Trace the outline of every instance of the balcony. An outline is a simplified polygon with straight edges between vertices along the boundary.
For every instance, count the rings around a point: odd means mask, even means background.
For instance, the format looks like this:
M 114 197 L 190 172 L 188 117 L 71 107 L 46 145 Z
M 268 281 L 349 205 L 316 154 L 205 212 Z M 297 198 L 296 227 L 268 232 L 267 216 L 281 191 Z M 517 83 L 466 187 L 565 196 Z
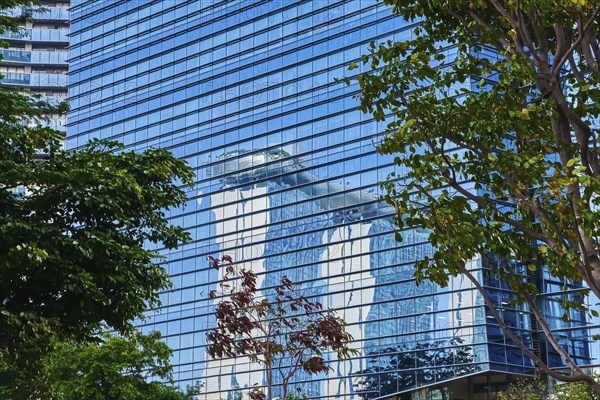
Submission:
M 0 54 L 2 57 L 2 62 L 6 62 L 31 63 L 32 55 L 30 51 L 11 50 L 3 49 L 0 50 Z
M 29 85 L 31 80 L 31 74 L 15 73 L 7 72 L 2 74 L 2 79 L 0 79 L 0 83 L 10 85 Z
M 69 21 L 69 11 L 67 8 L 53 7 L 34 7 L 36 8 L 21 6 L 23 7 L 15 7 L 7 10 L 3 10 L 1 14 L 10 17 L 17 18 L 30 17 L 36 20 L 55 21 Z
M 68 44 L 69 42 L 68 34 L 69 32 L 68 30 L 52 29 L 31 29 L 31 40 L 37 42 L 56 42 Z
M 65 88 L 68 84 L 68 76 L 60 74 L 34 74 L 12 73 L 8 72 L 3 74 L 3 77 L 0 81 L 0 83 L 7 85 L 24 86 L 43 88 Z
M 52 88 L 55 87 L 66 88 L 68 84 L 68 76 L 61 74 L 31 74 L 31 81 L 30 86 L 35 87 L 48 87 Z
M 0 33 L 0 39 L 17 40 L 23 40 L 27 41 L 31 40 L 31 29 L 20 29 L 20 30 L 16 32 L 12 31 L 7 31 Z
M 3 62 L 14 63 L 26 63 L 46 65 L 56 65 L 67 66 L 68 53 L 66 52 L 33 51 L 9 50 L 1 48 L 0 53 Z
M 52 65 L 62 65 L 66 67 L 68 64 L 68 52 L 62 52 L 40 51 L 31 51 L 31 63 L 35 64 Z
M 69 21 L 69 11 L 67 8 L 53 7 L 44 7 L 36 8 L 38 7 L 28 10 L 30 10 L 33 19 L 38 20 L 53 20 Z
M 29 41 L 38 42 L 61 43 L 68 45 L 69 41 L 68 34 L 68 30 L 52 29 L 22 29 L 17 32 L 7 31 L 0 34 L 0 39 L 15 41 Z
M 42 124 L 43 126 L 47 126 L 62 133 L 66 133 L 66 120 L 51 120 L 47 121 Z

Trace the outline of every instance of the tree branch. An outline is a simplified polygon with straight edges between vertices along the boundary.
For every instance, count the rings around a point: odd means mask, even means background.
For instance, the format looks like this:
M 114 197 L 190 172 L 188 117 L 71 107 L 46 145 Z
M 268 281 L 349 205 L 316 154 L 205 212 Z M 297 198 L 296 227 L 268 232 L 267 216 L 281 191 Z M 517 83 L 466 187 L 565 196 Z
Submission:
M 534 60 L 537 64 L 541 72 L 546 75 L 549 74 L 548 64 L 544 60 L 538 53 L 533 41 L 525 24 L 523 18 L 523 16 L 520 10 L 520 2 L 517 0 L 515 8 L 515 15 L 513 27 L 516 31 L 520 32 L 524 42 Z
M 588 41 L 593 52 L 596 61 L 600 60 L 600 47 L 592 26 L 588 31 L 587 33 L 588 37 Z
M 587 374 L 578 367 L 570 356 L 557 341 L 538 308 L 533 298 L 526 292 L 524 295 L 526 301 L 529 306 L 530 310 L 533 314 L 545 335 L 547 340 L 549 341 L 552 346 L 563 359 L 572 371 L 574 371 L 576 376 L 581 377 L 580 381 L 584 381 L 597 390 L 600 389 L 600 385 L 592 376 Z
M 554 28 L 556 40 L 556 48 L 553 59 L 552 67 L 552 71 L 560 71 L 559 63 L 561 59 L 565 58 L 565 61 L 574 53 L 566 54 L 567 41 L 566 34 L 564 27 L 560 23 L 555 23 Z
M 569 65 L 571 66 L 571 70 L 576 79 L 580 81 L 584 79 L 584 76 L 582 72 L 579 68 L 573 56 L 573 54 L 572 54 L 568 57 Z
M 539 53 L 541 61 L 547 68 L 549 64 L 548 56 L 549 52 L 548 42 L 546 35 L 541 28 L 539 24 L 539 19 L 538 11 L 537 9 L 533 12 L 529 12 L 529 18 L 530 22 L 538 43 L 539 49 Z
M 555 66 L 553 66 L 553 74 L 557 79 L 560 75 L 560 71 L 562 67 L 569 57 L 581 43 L 584 37 L 587 33 L 590 28 L 593 24 L 600 11 L 600 5 L 597 5 L 594 11 L 584 27 L 579 29 L 580 34 L 579 34 L 578 38 L 574 41 L 570 47 L 563 55 Z
M 495 305 L 489 297 L 485 289 L 471 273 L 466 267 L 464 261 L 459 261 L 458 264 L 460 270 L 473 284 L 481 295 L 488 309 L 502 329 L 509 337 L 524 353 L 528 357 L 543 371 L 552 377 L 558 380 L 568 382 L 574 382 L 587 381 L 585 376 L 575 376 L 562 374 L 555 371 L 550 368 L 521 341 L 512 330 L 506 325 L 496 309 Z

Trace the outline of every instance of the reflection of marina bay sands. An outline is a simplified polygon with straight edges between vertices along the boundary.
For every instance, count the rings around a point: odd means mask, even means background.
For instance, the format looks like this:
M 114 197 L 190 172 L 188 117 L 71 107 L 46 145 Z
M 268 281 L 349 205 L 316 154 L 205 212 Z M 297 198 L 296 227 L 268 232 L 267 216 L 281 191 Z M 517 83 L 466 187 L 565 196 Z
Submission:
M 301 192 L 313 198 L 319 198 L 321 210 L 334 211 L 334 221 L 357 221 L 382 216 L 391 216 L 394 211 L 392 207 L 386 205 L 382 205 L 376 197 L 364 191 L 350 190 L 340 183 L 325 181 L 316 178 L 312 173 L 305 171 L 301 162 L 282 149 L 275 149 L 255 152 L 243 150 L 224 154 L 216 158 L 219 162 L 212 169 L 214 178 L 221 176 L 226 186 L 235 186 L 249 184 L 265 180 L 276 180 L 289 187 L 296 187 Z
M 233 242 L 237 245 L 236 259 L 245 260 L 244 248 L 258 241 L 264 244 L 257 253 L 253 249 L 251 268 L 262 276 L 262 288 L 272 287 L 283 274 L 302 284 L 303 293 L 316 297 L 328 307 L 335 308 L 350 325 L 351 332 L 366 357 L 393 348 L 412 354 L 411 350 L 424 341 L 439 339 L 441 335 L 434 330 L 443 326 L 445 339 L 461 336 L 455 343 L 472 343 L 472 331 L 464 330 L 463 326 L 472 324 L 474 313 L 462 313 L 456 326 L 450 324 L 450 316 L 437 315 L 435 311 L 452 309 L 459 301 L 457 295 L 439 294 L 439 288 L 427 283 L 417 286 L 413 278 L 414 262 L 431 254 L 431 246 L 427 243 L 428 233 L 419 229 L 403 232 L 404 244 L 400 247 L 394 238 L 393 208 L 381 203 L 373 193 L 349 187 L 340 178 L 319 176 L 304 166 L 302 160 L 280 148 L 271 150 L 227 152 L 213 160 L 210 175 L 222 182 L 225 195 L 213 197 L 213 208 L 223 202 L 223 215 L 216 215 L 217 220 L 234 215 L 239 216 L 222 225 L 217 236 L 222 237 L 221 251 L 226 251 Z M 334 370 L 346 370 L 349 376 L 339 381 L 320 382 L 299 376 L 297 381 L 306 381 L 298 386 L 302 392 L 317 396 L 324 394 L 359 396 L 355 388 L 362 376 L 360 371 L 391 370 L 383 359 L 367 358 L 335 364 Z M 236 378 L 235 387 L 243 388 L 252 384 Z M 416 380 L 404 379 L 405 384 L 417 385 Z M 465 297 L 461 302 L 468 306 L 473 300 Z

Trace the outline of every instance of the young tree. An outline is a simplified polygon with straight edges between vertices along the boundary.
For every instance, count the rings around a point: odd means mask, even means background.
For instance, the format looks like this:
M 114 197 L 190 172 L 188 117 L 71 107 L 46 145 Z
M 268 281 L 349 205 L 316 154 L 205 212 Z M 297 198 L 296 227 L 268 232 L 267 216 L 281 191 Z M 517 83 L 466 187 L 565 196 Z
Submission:
M 265 366 L 266 398 L 257 385 L 249 396 L 255 400 L 264 399 L 273 400 L 274 375 L 278 373 L 281 379 L 282 398 L 287 400 L 289 383 L 300 370 L 310 374 L 327 373 L 330 369 L 324 356 L 325 351 L 333 351 L 341 361 L 359 352 L 349 347 L 353 336 L 346 332 L 346 322 L 335 315 L 332 310 L 323 310 L 322 305 L 301 295 L 295 295 L 295 285 L 286 277 L 282 277 L 281 285 L 274 287 L 275 295 L 261 297 L 257 285 L 257 277 L 253 272 L 237 267 L 229 256 L 223 256 L 221 260 L 210 257 L 210 263 L 215 269 L 224 268 L 223 281 L 220 285 L 222 299 L 216 307 L 217 326 L 207 334 L 209 344 L 207 351 L 212 358 L 234 357 L 240 355 L 248 356 L 252 360 Z M 216 298 L 218 294 L 213 290 L 210 298 Z
M 158 302 L 157 292 L 168 287 L 166 272 L 157 262 L 157 253 L 144 245 L 145 241 L 173 248 L 190 237 L 179 227 L 170 226 L 163 209 L 183 204 L 187 197 L 174 180 L 182 178 L 187 185 L 192 183 L 191 170 L 165 150 L 149 150 L 143 153 L 125 152 L 115 153 L 122 148 L 115 144 L 96 141 L 81 150 L 67 152 L 59 150 L 59 138 L 49 131 L 33 132 L 26 128 L 12 136 L 0 126 L 0 262 L 0 325 L 4 328 L 0 340 L 0 348 L 17 349 L 21 342 L 37 335 L 46 335 L 85 338 L 96 330 L 101 322 L 122 332 L 130 328 L 130 321 Z M 36 160 L 36 155 L 42 153 L 48 156 L 43 160 Z
M 357 76 L 361 87 L 361 109 L 380 121 L 389 118 L 388 133 L 378 147 L 380 154 L 396 155 L 395 162 L 403 173 L 391 176 L 385 184 L 388 202 L 396 208 L 398 227 L 422 226 L 431 230 L 430 240 L 436 248 L 435 255 L 417 264 L 415 275 L 418 281 L 429 279 L 443 286 L 448 283 L 448 275 L 464 274 L 479 290 L 490 311 L 511 340 L 546 373 L 562 381 L 585 381 L 600 393 L 600 385 L 580 369 L 567 350 L 556 340 L 536 301 L 537 287 L 523 276 L 545 269 L 558 282 L 582 282 L 600 298 L 600 253 L 597 221 L 600 217 L 600 161 L 598 153 L 598 118 L 600 114 L 600 53 L 598 38 L 600 3 L 584 0 L 474 1 L 470 0 L 385 0 L 404 19 L 419 22 L 410 40 L 372 45 L 370 53 L 361 58 L 372 70 Z M 513 303 L 527 305 L 551 346 L 563 358 L 571 373 L 565 375 L 549 368 L 542 359 L 521 342 L 502 319 L 492 299 L 465 265 L 481 255 L 494 254 L 506 262 L 487 265 L 515 295 Z M 573 307 L 597 317 L 598 311 L 586 306 L 588 289 L 563 299 L 566 322 Z

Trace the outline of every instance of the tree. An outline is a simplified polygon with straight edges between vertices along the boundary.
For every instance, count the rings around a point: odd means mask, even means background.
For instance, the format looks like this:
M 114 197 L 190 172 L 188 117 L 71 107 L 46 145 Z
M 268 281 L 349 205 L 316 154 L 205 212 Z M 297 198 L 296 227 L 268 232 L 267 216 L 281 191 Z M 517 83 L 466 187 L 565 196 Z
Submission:
M 192 186 L 193 171 L 165 149 L 151 149 L 138 153 L 125 150 L 117 143 L 94 140 L 79 150 L 63 151 L 60 134 L 44 125 L 44 116 L 51 107 L 40 100 L 0 87 L 0 327 L 0 363 L 13 365 L 31 360 L 33 365 L 39 356 L 31 353 L 30 349 L 39 349 L 48 344 L 49 338 L 88 340 L 102 324 L 120 332 L 131 331 L 131 320 L 142 316 L 147 308 L 158 304 L 158 292 L 170 286 L 157 252 L 150 247 L 171 249 L 191 238 L 182 228 L 170 225 L 165 210 L 182 205 L 188 200 L 182 186 Z M 0 16 L 0 32 L 16 28 L 15 20 Z M 0 9 L 28 4 L 28 2 L 0 0 Z
M 220 285 L 222 298 L 215 309 L 217 326 L 206 335 L 209 342 L 207 352 L 212 358 L 234 357 L 240 355 L 248 356 L 251 361 L 262 364 L 265 368 L 266 387 L 266 399 L 271 400 L 273 395 L 274 376 L 277 372 L 281 380 L 282 394 L 281 398 L 287 399 L 290 380 L 301 370 L 309 374 L 327 373 L 331 368 L 327 364 L 324 353 L 329 350 L 335 353 L 339 359 L 346 359 L 358 352 L 348 346 L 353 337 L 346 331 L 346 322 L 336 316 L 332 310 L 323 310 L 322 305 L 303 296 L 295 294 L 296 285 L 284 276 L 280 284 L 274 288 L 275 295 L 259 298 L 260 293 L 257 287 L 257 276 L 253 272 L 237 267 L 229 256 L 223 256 L 220 260 L 210 257 L 210 264 L 217 269 L 224 268 L 223 280 Z M 251 399 L 265 399 L 257 385 L 250 394 Z M 219 295 L 216 291 L 211 291 L 211 298 L 215 298 Z
M 548 389 L 546 385 L 539 376 L 538 376 L 533 379 L 520 379 L 513 382 L 509 385 L 505 391 L 498 393 L 498 400 L 545 400 L 548 392 Z
M 48 390 L 42 397 L 60 400 L 118 400 L 122 399 L 141 400 L 186 400 L 185 394 L 175 387 L 162 382 L 171 381 L 172 365 L 168 362 L 172 352 L 166 344 L 160 341 L 160 334 L 155 332 L 148 335 L 135 333 L 128 337 L 120 337 L 104 334 L 100 343 L 96 342 L 59 342 L 55 344 L 49 354 L 42 359 L 42 379 Z
M 600 400 L 600 394 L 592 392 L 591 388 L 586 383 L 580 382 L 576 382 L 574 383 L 566 383 L 555 385 L 553 388 L 553 395 L 549 396 L 549 400 Z M 598 374 L 593 377 L 598 381 Z
M 173 181 L 180 178 L 191 185 L 191 170 L 165 150 L 153 149 L 142 153 L 126 152 L 114 153 L 122 147 L 115 144 L 94 141 L 82 150 L 66 152 L 59 150 L 59 138 L 45 130 L 46 136 L 24 129 L 16 135 L 10 135 L 0 126 L 0 249 L 0 324 L 3 328 L 0 344 L 1 348 L 17 348 L 20 341 L 32 336 L 50 334 L 85 338 L 97 329 L 101 321 L 120 332 L 130 328 L 130 321 L 158 302 L 157 291 L 168 287 L 166 272 L 156 263 L 157 252 L 143 246 L 146 241 L 173 248 L 190 237 L 179 227 L 170 226 L 162 209 L 183 204 L 187 196 Z M 47 159 L 36 161 L 35 155 L 44 152 Z
M 569 351 L 556 340 L 537 302 L 538 287 L 526 278 L 544 270 L 575 293 L 562 299 L 565 323 L 573 310 L 597 316 L 599 311 L 586 306 L 589 289 L 600 298 L 600 254 L 597 222 L 600 216 L 600 160 L 598 156 L 598 118 L 600 114 L 600 82 L 598 37 L 600 4 L 585 0 L 497 0 L 483 1 L 461 0 L 388 0 L 384 1 L 408 21 L 420 21 L 411 40 L 373 44 L 361 61 L 371 66 L 357 76 L 361 89 L 361 109 L 379 121 L 388 120 L 387 134 L 378 146 L 379 153 L 394 156 L 398 171 L 384 185 L 387 202 L 396 208 L 398 228 L 421 226 L 431 230 L 430 240 L 436 249 L 434 256 L 417 263 L 415 275 L 418 282 L 428 279 L 444 286 L 450 276 L 465 275 L 479 290 L 492 315 L 508 335 L 541 370 L 559 380 L 587 382 L 598 393 L 600 386 L 576 364 Z M 467 266 L 471 260 L 494 253 L 503 262 L 485 265 L 515 294 L 511 304 L 528 307 L 550 344 L 570 369 L 568 375 L 552 370 L 504 323 L 493 301 Z M 359 66 L 352 62 L 350 71 Z
M 135 332 L 126 336 L 116 336 L 105 333 L 99 334 L 95 340 L 86 342 L 53 340 L 50 344 L 33 351 L 39 358 L 33 370 L 28 373 L 8 371 L 12 374 L 9 384 L 0 386 L 0 398 L 10 400 L 67 400 L 71 399 L 84 400 L 138 399 L 149 400 L 195 400 L 201 389 L 200 383 L 189 386 L 183 391 L 172 384 L 172 366 L 169 360 L 173 351 L 161 340 L 158 331 L 145 335 Z
M 600 399 L 600 395 L 593 392 L 588 384 L 584 382 L 574 382 L 557 384 L 552 389 L 550 395 L 546 385 L 539 376 L 532 379 L 520 379 L 511 383 L 506 390 L 498 394 L 498 400 L 596 400 Z M 597 375 L 593 378 L 598 380 Z

